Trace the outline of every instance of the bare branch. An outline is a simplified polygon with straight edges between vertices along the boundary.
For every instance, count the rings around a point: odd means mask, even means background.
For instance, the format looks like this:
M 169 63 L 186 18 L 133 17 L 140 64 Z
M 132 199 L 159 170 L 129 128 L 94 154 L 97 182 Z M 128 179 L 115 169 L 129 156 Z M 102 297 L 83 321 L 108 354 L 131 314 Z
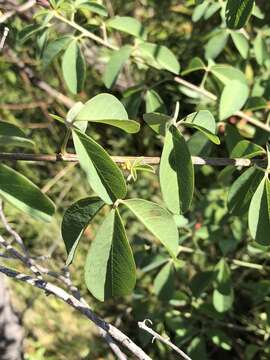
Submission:
M 66 155 L 60 154 L 56 154 L 52 155 L 46 154 L 37 154 L 15 153 L 0 153 L 0 160 L 24 161 L 39 162 L 78 162 L 78 158 L 76 154 L 67 153 Z M 203 166 L 201 165 L 221 166 L 225 166 L 230 165 L 238 167 L 249 167 L 255 165 L 262 167 L 266 167 L 266 160 L 262 159 L 231 158 L 212 158 L 204 157 L 192 156 L 192 161 L 194 165 Z M 142 163 L 146 164 L 155 165 L 159 165 L 160 161 L 160 157 L 136 156 L 111 156 L 113 161 L 119 164 L 124 164 L 129 161 L 132 162 L 139 158 L 142 159 Z
M 152 325 L 152 321 L 148 319 L 147 319 L 142 322 L 138 322 L 138 324 L 139 328 L 144 330 L 153 336 L 153 341 L 156 339 L 162 342 L 173 349 L 176 352 L 183 358 L 186 360 L 192 360 L 185 352 L 180 349 L 170 341 L 170 340 L 163 337 L 156 332 L 151 328 L 146 325 L 146 322 L 148 322 Z

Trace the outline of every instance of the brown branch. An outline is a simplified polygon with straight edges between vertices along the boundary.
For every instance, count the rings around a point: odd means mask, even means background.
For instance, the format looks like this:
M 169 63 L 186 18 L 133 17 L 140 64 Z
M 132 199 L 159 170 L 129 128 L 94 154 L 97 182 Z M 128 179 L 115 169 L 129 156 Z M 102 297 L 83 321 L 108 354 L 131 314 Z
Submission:
M 43 162 L 78 162 L 78 158 L 76 154 L 48 154 L 37 154 L 15 153 L 0 153 L 0 161 L 8 160 L 13 161 L 20 161 Z M 255 165 L 262 167 L 265 167 L 267 162 L 263 159 L 257 159 L 235 158 L 212 158 L 204 157 L 192 156 L 192 164 L 200 166 L 204 165 L 219 166 L 225 166 L 230 165 L 238 167 L 247 167 Z M 124 164 L 129 161 L 132 162 L 139 158 L 143 159 L 143 163 L 151 165 L 159 165 L 160 161 L 160 157 L 156 156 L 157 157 L 139 156 L 141 157 L 133 156 L 111 156 L 112 160 L 116 163 L 120 164 Z
M 0 272 L 11 278 L 19 280 L 31 285 L 42 290 L 48 294 L 53 294 L 57 298 L 66 303 L 85 316 L 90 320 L 95 323 L 98 327 L 104 330 L 108 335 L 130 351 L 137 358 L 141 360 L 152 360 L 149 356 L 128 337 L 118 329 L 109 323 L 99 317 L 91 310 L 89 306 L 84 303 L 68 293 L 63 289 L 49 282 L 42 280 L 36 279 L 26 274 L 18 272 L 14 270 L 1 265 L 0 266 Z

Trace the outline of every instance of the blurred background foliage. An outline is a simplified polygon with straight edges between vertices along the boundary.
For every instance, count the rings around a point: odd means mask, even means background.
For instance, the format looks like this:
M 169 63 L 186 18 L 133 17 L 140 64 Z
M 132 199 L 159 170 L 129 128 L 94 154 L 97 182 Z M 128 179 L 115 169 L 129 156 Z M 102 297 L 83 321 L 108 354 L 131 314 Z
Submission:
M 165 251 L 153 237 L 123 209 L 123 214 L 136 259 L 138 279 L 133 296 L 103 303 L 94 300 L 86 290 L 83 280 L 83 267 L 86 254 L 100 220 L 88 227 L 71 270 L 74 281 L 95 311 L 114 324 L 143 347 L 146 352 L 155 359 L 174 359 L 175 355 L 168 349 L 137 328 L 136 322 L 149 317 L 153 322 L 155 330 L 186 350 L 194 360 L 215 359 L 270 359 L 270 309 L 269 250 L 253 242 L 247 229 L 247 217 L 236 218 L 229 215 L 226 204 L 228 188 L 240 172 L 208 166 L 196 167 L 196 192 L 191 210 L 184 216 L 176 216 L 180 234 L 181 254 L 177 270 L 172 267 Z M 47 297 L 30 287 L 12 281 L 11 287 L 16 308 L 21 312 L 25 333 L 25 356 L 27 360 L 96 359 L 113 359 L 107 346 L 99 339 L 95 328 L 84 318 L 50 296 Z M 89 133 L 112 154 L 159 156 L 162 146 L 161 139 L 141 120 L 145 110 L 145 94 L 148 89 L 155 89 L 163 100 L 168 114 L 173 113 L 176 101 L 180 101 L 180 118 L 198 109 L 209 109 L 217 117 L 217 106 L 208 100 L 172 81 L 160 82 L 169 77 L 168 73 L 129 63 L 124 69 L 116 85 L 111 92 L 123 101 L 130 113 L 143 124 L 140 134 L 133 136 L 112 128 L 92 125 Z M 37 256 L 48 255 L 47 264 L 54 270 L 64 265 L 66 254 L 60 234 L 61 220 L 64 210 L 76 200 L 92 193 L 78 165 L 58 163 L 30 163 L 18 162 L 10 164 L 30 178 L 54 200 L 57 206 L 57 214 L 51 224 L 45 225 L 20 214 L 7 204 L 5 210 L 11 222 L 24 239 L 31 252 Z M 116 14 L 136 17 L 148 28 L 150 41 L 165 45 L 174 52 L 184 71 L 192 58 L 199 57 L 205 61 L 205 49 L 218 28 L 223 29 L 219 10 L 207 18 L 194 19 L 194 6 L 191 1 L 164 0 L 160 1 L 142 0 L 138 1 L 104 0 L 104 5 Z M 2 54 L 0 58 L 0 118 L 24 129 L 29 137 L 36 142 L 36 153 L 57 153 L 63 138 L 63 126 L 50 118 L 50 113 L 65 114 L 66 109 L 32 84 L 23 71 L 19 70 L 10 56 Z M 245 72 L 253 95 L 265 98 L 265 109 L 256 112 L 256 118 L 263 119 L 267 118 L 270 98 L 270 65 L 269 50 L 270 28 L 270 4 L 266 1 L 256 1 L 260 17 L 252 17 L 247 27 L 250 48 L 248 57 L 242 58 L 230 38 L 215 59 L 216 63 L 226 63 Z M 36 76 L 64 94 L 72 97 L 63 81 L 59 58 L 44 70 L 41 63 L 42 43 L 42 32 L 21 43 L 20 35 L 26 26 L 40 21 L 30 10 L 31 19 L 19 13 L 7 22 L 10 32 L 7 43 L 22 61 L 34 69 Z M 110 51 L 85 40 L 83 46 L 88 64 L 84 91 L 74 98 L 84 101 L 101 92 L 108 92 L 101 79 Z M 215 157 L 228 157 L 229 151 L 220 128 L 221 146 L 213 146 L 199 134 L 186 133 L 191 154 Z M 155 174 L 142 174 L 135 184 L 129 185 L 130 196 L 140 197 L 161 203 L 158 179 Z M 264 145 L 268 134 L 251 126 L 241 119 L 235 126 L 242 135 Z M 261 65 L 253 46 L 258 32 L 262 34 L 266 50 Z M 96 17 L 88 18 L 80 12 L 75 20 L 95 31 Z M 56 27 L 52 26 L 47 36 L 54 38 L 67 31 L 67 26 L 60 22 Z M 211 77 L 206 78 L 206 88 L 216 94 L 221 85 Z M 198 71 L 184 77 L 195 84 L 200 85 L 204 73 Z M 133 86 L 140 86 L 140 91 L 130 96 L 128 92 Z M 223 2 L 208 0 L 209 6 Z M 121 41 L 125 43 L 130 37 L 124 34 Z M 223 289 L 228 296 L 218 297 Z M 67 150 L 74 151 L 71 141 Z M 235 118 L 230 118 L 231 123 L 235 124 Z

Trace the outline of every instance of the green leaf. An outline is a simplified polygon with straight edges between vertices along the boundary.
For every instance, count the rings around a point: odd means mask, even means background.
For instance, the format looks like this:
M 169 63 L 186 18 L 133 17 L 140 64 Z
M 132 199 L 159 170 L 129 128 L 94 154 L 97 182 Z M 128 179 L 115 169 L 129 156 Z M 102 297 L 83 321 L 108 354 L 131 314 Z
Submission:
M 97 143 L 93 139 L 77 130 L 73 128 L 73 137 L 75 148 L 81 167 L 85 171 L 89 184 L 102 200 L 107 203 L 110 204 L 114 203 L 117 199 L 125 197 L 127 190 L 125 180 L 122 173 L 116 164 L 111 159 L 108 153 Z
M 112 210 L 107 216 L 98 231 L 95 239 L 91 245 L 87 257 L 85 265 L 85 281 L 88 289 L 98 300 L 103 301 L 110 298 L 128 295 L 131 293 L 135 285 L 136 279 L 136 269 L 131 248 L 129 244 L 121 218 L 117 210 Z
M 212 271 L 203 271 L 195 274 L 192 278 L 189 284 L 190 288 L 191 288 L 192 294 L 194 297 L 198 297 L 212 284 L 214 277 L 214 272 Z
M 188 66 L 182 73 L 183 76 L 195 71 L 204 70 L 206 70 L 206 66 L 203 62 L 199 57 L 195 57 L 189 62 Z
M 249 18 L 251 14 L 253 7 L 254 4 L 254 0 L 227 0 L 226 11 L 226 22 L 228 27 L 232 29 L 239 29 L 241 28 L 245 25 Z
M 232 32 L 231 34 L 232 40 L 235 46 L 239 52 L 241 56 L 245 59 L 247 58 L 249 49 L 249 43 L 246 37 L 242 33 L 236 32 Z
M 211 59 L 215 59 L 222 51 L 226 45 L 228 38 L 228 34 L 226 31 L 222 30 L 223 31 L 220 31 L 212 37 L 210 39 L 207 43 L 205 47 L 205 57 L 207 60 Z
M 86 9 L 91 11 L 92 12 L 105 17 L 109 14 L 108 13 L 105 7 L 102 5 L 96 2 L 87 0 L 76 0 L 74 6 L 78 9 Z
M 248 218 L 249 228 L 251 235 L 254 240 L 260 244 L 265 246 L 270 244 L 269 230 L 270 228 L 270 181 L 266 176 L 259 185 L 252 198 L 249 209 Z
M 230 155 L 231 158 L 241 158 L 241 157 L 250 159 L 251 158 L 258 156 L 263 155 L 266 153 L 264 149 L 264 148 L 247 140 L 242 140 L 236 144 L 232 151 Z
M 117 16 L 116 17 L 111 19 L 106 23 L 108 27 L 127 33 L 141 39 L 146 40 L 147 36 L 147 33 L 143 25 L 136 19 L 132 17 L 124 16 L 126 17 Z
M 194 188 L 194 170 L 190 154 L 184 138 L 174 126 L 171 126 L 167 132 L 161 158 L 160 169 L 160 182 L 162 195 L 165 203 L 170 211 L 175 214 L 181 214 L 187 211 L 191 204 Z
M 83 88 L 85 77 L 85 61 L 80 48 L 76 40 L 75 40 L 70 43 L 65 52 L 63 56 L 62 62 L 62 66 L 63 76 L 66 83 L 70 91 L 74 94 L 79 93 Z
M 150 89 L 152 90 L 147 90 L 145 96 L 146 112 L 149 113 L 158 112 L 165 113 L 166 111 L 166 109 L 163 101 L 159 94 L 154 90 Z
M 56 40 L 49 42 L 44 51 L 42 57 L 42 64 L 44 68 L 48 66 L 59 53 L 66 48 L 68 44 L 72 41 L 72 37 L 68 36 L 64 36 L 62 37 L 56 39 Z
M 47 26 L 40 26 L 36 24 L 30 24 L 22 29 L 18 34 L 18 41 L 22 44 L 27 41 L 30 37 L 39 32 L 43 30 Z
M 242 72 L 238 69 L 228 65 L 215 65 L 210 67 L 210 70 L 213 75 L 221 81 L 225 85 L 229 82 L 233 80 L 237 80 L 244 83 L 244 84 L 248 84 L 245 76 L 243 72 Z
M 48 222 L 52 219 L 51 218 L 55 211 L 55 207 L 52 201 L 45 195 L 41 192 L 39 188 L 28 179 L 24 176 L 16 171 L 5 165 L 0 164 L 0 196 L 20 210 L 37 219 Z
M 115 83 L 117 80 L 118 76 L 127 60 L 128 60 L 130 55 L 132 51 L 132 47 L 128 45 L 122 47 L 118 50 L 113 53 L 108 63 L 107 64 L 106 69 L 103 75 L 103 81 L 106 87 L 109 88 L 113 87 Z
M 157 237 L 166 248 L 173 257 L 177 256 L 178 248 L 178 239 L 179 237 L 177 227 L 174 221 L 173 217 L 167 210 L 155 203 L 141 199 L 129 199 L 122 202 L 124 203 L 145 226 L 153 235 Z
M 247 100 L 249 95 L 249 89 L 247 85 L 243 83 L 238 80 L 233 80 L 226 84 L 221 95 L 219 107 L 219 114 L 220 120 L 224 120 L 232 115 L 243 107 Z
M 164 266 L 162 268 L 157 275 L 154 280 L 154 292 L 158 297 L 160 300 L 164 301 L 168 301 L 172 298 L 174 291 L 174 274 L 173 263 L 169 262 Z
M 72 263 L 77 247 L 85 229 L 102 207 L 103 207 L 104 203 L 100 198 L 96 197 L 88 197 L 79 200 L 74 203 L 65 211 L 62 222 L 61 229 L 62 237 L 65 244 L 68 257 L 66 261 L 66 266 L 68 266 Z
M 227 263 L 224 259 L 221 259 L 217 265 L 215 270 L 217 271 L 217 287 L 214 291 L 213 296 L 213 304 L 215 308 L 218 312 L 225 312 L 229 310 L 232 306 L 234 298 L 233 290 L 231 284 L 231 274 L 230 269 Z
M 202 18 L 206 11 L 209 5 L 209 3 L 205 1 L 204 2 L 200 1 L 202 2 L 197 6 L 195 8 L 192 15 L 192 21 L 195 22 L 199 21 Z
M 252 166 L 236 179 L 230 188 L 228 196 L 228 201 L 227 203 L 229 211 L 234 215 L 240 216 L 245 214 L 248 210 L 252 196 L 260 183 L 264 175 L 262 171 L 259 170 Z
M 13 124 L 2 121 L 0 121 L 0 147 L 5 146 L 12 146 L 16 147 L 33 148 L 36 144 L 31 140 L 27 138 L 22 130 Z
M 260 97 L 250 97 L 247 101 L 246 105 L 245 106 L 245 110 L 250 111 L 254 111 L 261 110 L 267 108 L 267 102 L 264 98 Z
M 181 125 L 188 127 L 194 128 L 200 131 L 205 135 L 206 135 L 209 140 L 216 144 L 220 144 L 220 140 L 216 134 L 216 123 L 214 118 L 212 114 L 207 110 L 201 110 L 201 111 L 190 114 L 185 118 L 181 121 Z
M 179 74 L 180 70 L 180 65 L 176 57 L 172 52 L 172 51 L 165 46 L 161 45 L 154 44 L 154 43 L 143 42 L 138 45 L 137 50 L 140 55 L 148 62 L 149 58 L 149 64 L 158 68 L 159 69 L 164 69 L 169 71 L 175 74 Z
M 222 330 L 218 329 L 208 330 L 207 335 L 210 339 L 211 337 L 212 342 L 219 347 L 225 350 L 230 351 L 232 347 L 232 342 L 231 338 L 226 335 Z
M 144 121 L 148 124 L 148 126 L 152 128 L 153 131 L 160 135 L 165 136 L 166 130 L 166 128 L 168 124 L 171 120 L 171 117 L 164 114 L 158 113 L 147 113 L 149 114 L 144 114 L 143 117 Z
M 129 133 L 134 133 L 138 132 L 140 128 L 140 124 L 133 120 L 128 120 L 128 115 L 123 105 L 117 98 L 110 94 L 103 93 L 94 97 L 87 102 L 79 112 L 76 117 L 75 122 L 80 121 L 86 121 L 109 125 L 117 127 Z
M 263 38 L 261 32 L 260 34 L 259 32 L 254 41 L 254 51 L 256 60 L 259 65 L 263 65 L 268 58 L 269 59 L 267 46 Z

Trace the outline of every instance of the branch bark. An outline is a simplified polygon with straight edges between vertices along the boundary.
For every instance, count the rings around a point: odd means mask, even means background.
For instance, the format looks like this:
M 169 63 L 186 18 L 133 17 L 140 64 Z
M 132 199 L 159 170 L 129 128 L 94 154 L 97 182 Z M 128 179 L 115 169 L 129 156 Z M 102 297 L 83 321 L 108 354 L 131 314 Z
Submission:
M 15 153 L 0 153 L 0 161 L 8 160 L 13 161 L 20 161 L 43 162 L 78 162 L 78 158 L 76 154 L 66 153 L 68 154 L 37 154 Z M 220 166 L 224 166 L 231 165 L 237 167 L 247 167 L 256 165 L 261 167 L 265 167 L 268 162 L 264 159 L 257 159 L 235 158 L 212 158 L 204 157 L 192 156 L 192 161 L 194 165 L 202 166 L 203 165 Z M 159 165 L 160 161 L 160 157 L 156 157 L 140 156 L 141 157 L 133 156 L 111 156 L 113 161 L 119 164 L 124 164 L 129 161 L 132 162 L 139 158 L 142 159 L 144 164 L 155 165 Z

